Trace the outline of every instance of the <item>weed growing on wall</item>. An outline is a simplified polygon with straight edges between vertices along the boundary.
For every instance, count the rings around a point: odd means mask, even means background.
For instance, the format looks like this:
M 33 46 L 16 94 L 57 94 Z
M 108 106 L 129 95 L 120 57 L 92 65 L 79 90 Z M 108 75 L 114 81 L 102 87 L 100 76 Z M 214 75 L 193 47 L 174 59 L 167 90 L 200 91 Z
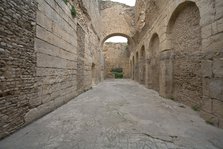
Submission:
M 71 14 L 73 17 L 77 17 L 76 16 L 77 13 L 75 8 L 73 4 L 71 7 Z
M 73 4 L 69 4 L 71 5 L 71 9 L 70 9 L 72 17 L 76 17 L 77 13 L 74 5 Z M 70 2 L 67 0 L 63 0 L 66 5 Z

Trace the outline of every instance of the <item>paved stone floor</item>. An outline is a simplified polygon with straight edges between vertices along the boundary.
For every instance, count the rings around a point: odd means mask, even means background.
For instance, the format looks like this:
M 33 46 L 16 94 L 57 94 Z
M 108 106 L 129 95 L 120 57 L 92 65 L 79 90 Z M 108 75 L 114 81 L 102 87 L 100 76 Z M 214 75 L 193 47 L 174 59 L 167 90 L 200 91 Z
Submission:
M 161 97 L 154 91 L 149 90 L 138 84 L 129 80 L 106 80 L 95 87 L 91 90 L 79 96 L 68 103 L 10 136 L 0 142 L 0 149 L 210 149 L 223 148 L 223 130 L 211 126 L 205 123 L 205 121 L 198 116 L 198 114 L 186 106 Z

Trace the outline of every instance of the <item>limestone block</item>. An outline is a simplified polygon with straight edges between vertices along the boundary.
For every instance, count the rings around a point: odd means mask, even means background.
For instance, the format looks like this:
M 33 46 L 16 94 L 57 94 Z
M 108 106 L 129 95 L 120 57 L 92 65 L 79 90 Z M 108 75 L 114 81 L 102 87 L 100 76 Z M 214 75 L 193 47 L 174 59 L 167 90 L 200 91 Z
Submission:
M 213 79 L 212 81 L 211 79 L 209 86 L 210 94 L 211 98 L 219 99 L 219 100 L 223 101 L 223 79 Z
M 50 31 L 51 31 L 53 22 L 49 19 L 42 13 L 39 11 L 37 11 L 37 24 L 41 26 Z
M 201 5 L 203 6 L 199 8 L 200 10 L 201 19 L 200 24 L 201 26 L 205 26 L 212 23 L 214 21 L 214 17 L 215 11 L 213 7 L 209 7 L 214 4 L 213 3 L 212 1 L 206 1 L 202 0 L 200 5 Z
M 208 24 L 210 25 L 203 26 L 201 30 L 201 34 L 203 39 L 205 39 L 212 35 L 212 24 Z
M 64 104 L 63 98 L 65 97 L 59 97 L 57 98 L 56 98 L 53 100 L 55 108 L 59 107 Z
M 68 60 L 77 61 L 77 55 L 73 53 L 66 51 L 65 50 L 60 48 L 56 46 L 54 46 L 48 43 L 37 38 L 35 40 L 35 50 L 38 52 L 44 53 L 49 55 L 63 58 Z
M 223 1 L 221 0 L 217 0 L 214 2 L 216 2 L 215 6 L 216 12 L 216 19 L 219 19 L 223 17 Z
M 219 59 L 214 59 L 213 64 L 213 72 L 215 76 L 216 77 L 222 77 L 223 79 L 223 58 Z
M 203 90 L 202 88 L 203 94 L 203 96 L 210 97 L 210 92 L 209 88 L 210 80 L 209 78 L 203 78 L 202 81 Z
M 50 43 L 51 44 L 56 46 L 60 48 L 73 53 L 76 54 L 76 47 L 75 47 L 67 42 L 61 38 L 57 36 L 43 28 L 39 26 L 36 27 L 37 33 L 37 37 L 45 41 Z
M 207 48 L 214 50 L 222 50 L 223 44 L 222 40 L 223 38 L 223 33 L 218 33 L 220 34 L 213 35 L 211 38 L 212 41 L 211 42 L 210 46 Z
M 209 46 L 211 45 L 213 40 L 210 38 L 206 39 L 202 39 L 202 49 L 203 51 L 207 51 L 210 50 Z
M 223 30 L 223 18 L 219 19 L 221 20 L 217 20 L 217 28 L 218 32 L 222 32 Z
M 201 104 L 201 106 L 202 110 L 208 112 L 208 113 L 212 113 L 213 109 L 213 100 L 207 97 L 203 97 Z
M 40 67 L 45 67 L 60 68 L 69 68 L 71 69 L 76 68 L 76 62 L 71 61 L 57 57 L 44 54 L 40 53 L 37 53 L 37 66 Z
M 50 93 L 48 94 L 42 93 L 41 97 L 40 95 L 42 104 L 44 104 L 50 101 L 51 100 L 50 97 Z
M 75 34 L 74 30 L 71 32 L 67 32 L 63 30 L 64 29 L 60 27 L 57 23 L 53 23 L 52 26 L 52 32 L 59 37 L 63 39 L 67 42 L 73 45 L 73 46 L 77 46 L 77 41 L 76 32 Z M 64 23 L 66 23 L 65 21 Z
M 200 114 L 202 118 L 204 118 L 207 123 L 212 124 L 216 126 L 218 126 L 219 122 L 218 118 L 212 114 L 204 111 L 200 111 Z
M 202 62 L 202 76 L 206 78 L 207 76 L 207 78 L 211 78 L 212 76 L 212 63 L 214 63 L 210 60 L 205 60 L 203 61 Z
M 41 103 L 41 98 L 37 97 L 33 98 L 32 97 L 29 101 L 30 106 L 33 107 L 39 106 Z
M 218 32 L 217 22 L 213 22 L 212 25 L 212 35 L 219 33 Z
M 31 109 L 27 114 L 26 112 L 25 119 L 25 123 L 27 124 L 31 122 L 40 116 L 40 114 L 37 109 L 38 108 L 35 108 Z
M 219 117 L 223 117 L 223 102 L 222 101 L 214 100 L 213 101 L 213 114 L 219 116 Z

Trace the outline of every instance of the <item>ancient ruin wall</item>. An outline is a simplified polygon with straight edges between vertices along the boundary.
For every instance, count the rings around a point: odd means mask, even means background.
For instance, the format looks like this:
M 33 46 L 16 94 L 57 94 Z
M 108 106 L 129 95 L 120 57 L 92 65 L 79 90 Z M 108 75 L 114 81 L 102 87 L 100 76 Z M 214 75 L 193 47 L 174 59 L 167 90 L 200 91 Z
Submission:
M 26 2 L 13 1 L 7 2 L 1 2 L 0 12 L 3 17 L 1 17 L 1 28 L 0 41 L 1 45 L 0 49 L 1 55 L 1 86 L 0 95 L 1 101 L 0 110 L 1 124 L 0 122 L 1 130 L 0 138 L 5 136 L 30 122 L 51 111 L 75 97 L 92 86 L 92 76 L 94 76 L 94 83 L 98 83 L 101 79 L 101 52 L 99 48 L 100 37 L 97 33 L 97 30 L 93 28 L 93 25 L 85 25 L 78 19 L 72 17 L 70 10 L 70 4 L 66 5 L 63 0 L 38 0 L 37 3 L 31 0 Z M 88 4 L 93 6 L 97 2 Z M 91 70 L 94 62 L 94 71 Z M 95 9 L 99 13 L 99 9 Z M 87 17 L 86 15 L 83 19 Z
M 199 55 L 199 51 L 201 51 L 201 29 L 199 24 L 200 20 L 199 9 L 192 3 L 185 8 L 181 8 L 176 16 L 171 20 L 173 24 L 174 25 L 170 24 L 170 30 L 174 55 L 173 66 L 173 98 L 186 103 L 190 103 L 193 106 L 201 104 L 202 94 L 202 87 L 201 64 L 201 58 Z
M 34 0 L 24 1 L 11 0 L 9 1 L 0 1 L 1 4 L 0 9 L 0 138 L 7 135 L 11 133 L 16 129 L 24 125 L 25 121 L 24 117 L 31 107 L 32 109 L 32 103 L 38 96 L 37 92 L 36 79 L 36 59 L 34 47 L 34 38 L 36 33 L 35 26 L 37 4 Z
M 114 68 L 122 68 L 124 73 L 124 78 L 129 78 L 130 73 L 129 60 L 129 54 L 130 52 L 127 47 L 127 43 L 111 43 L 107 42 L 104 44 L 103 51 L 105 59 L 105 77 L 108 78 L 113 78 L 111 71 Z
M 160 42 L 159 38 L 157 34 L 154 34 L 153 37 L 150 42 L 150 48 L 148 52 L 149 54 L 150 52 L 149 58 L 149 62 L 150 62 L 148 66 L 149 66 L 148 69 L 148 73 L 150 73 L 150 79 L 151 84 L 147 84 L 152 86 L 150 87 L 159 92 L 160 87 L 159 78 L 160 67 L 159 62 L 159 54 Z
M 30 122 L 40 116 L 51 111 L 57 107 L 63 104 L 69 100 L 77 95 L 76 71 L 77 69 L 77 44 L 76 25 L 75 20 L 71 17 L 70 12 L 68 8 L 63 1 L 51 1 L 51 2 L 42 0 L 38 2 L 37 20 L 36 21 L 37 25 L 36 30 L 35 47 L 37 59 L 36 73 L 37 79 L 38 97 L 30 103 L 32 107 L 25 117 L 26 122 Z
M 136 57 L 136 53 L 140 50 L 143 45 L 145 46 L 147 58 L 147 67 L 150 60 L 150 42 L 154 34 L 158 34 L 160 41 L 159 55 L 158 59 L 160 68 L 159 73 L 160 95 L 177 100 L 182 100 L 194 109 L 200 111 L 201 116 L 208 122 L 220 127 L 223 127 L 223 86 L 222 59 L 223 55 L 222 51 L 223 43 L 223 30 L 222 26 L 223 22 L 223 1 L 219 0 L 214 1 L 210 0 L 205 1 L 193 0 L 186 2 L 182 0 L 167 1 L 159 0 L 154 1 L 152 0 L 148 1 L 148 5 L 144 5 L 147 7 L 140 7 L 146 0 L 138 0 L 136 6 L 136 21 L 140 16 L 140 12 L 146 10 L 147 13 L 145 17 L 144 27 L 133 38 L 136 42 L 136 46 L 131 58 Z M 149 68 L 148 66 L 146 72 L 147 82 L 144 84 L 151 84 L 149 81 L 151 77 Z M 150 9 L 156 12 L 156 17 L 150 13 Z M 173 24 L 171 18 L 176 18 Z M 185 13 L 188 9 L 193 11 Z M 194 9 L 194 5 L 198 8 L 198 10 Z M 149 27 L 145 24 L 149 22 Z

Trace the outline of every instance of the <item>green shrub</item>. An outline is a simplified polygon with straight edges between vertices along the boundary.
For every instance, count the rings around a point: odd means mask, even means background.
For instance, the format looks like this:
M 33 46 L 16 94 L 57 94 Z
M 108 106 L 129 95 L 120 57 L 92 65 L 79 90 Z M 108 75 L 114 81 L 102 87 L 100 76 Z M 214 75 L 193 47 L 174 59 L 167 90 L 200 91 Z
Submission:
M 123 77 L 123 73 L 115 72 L 112 73 L 114 74 L 116 79 L 122 79 Z
M 63 0 L 66 5 L 67 5 L 68 1 L 69 0 Z
M 121 73 L 123 72 L 123 69 L 121 68 L 114 68 L 110 71 L 112 72 L 116 72 Z
M 77 13 L 75 8 L 73 4 L 71 7 L 71 13 L 72 17 L 76 17 Z
M 115 78 L 118 79 L 122 79 L 123 77 L 123 73 L 120 73 L 116 72 L 115 74 Z
M 124 74 L 123 76 L 123 69 L 121 68 L 113 68 L 111 71 L 114 76 L 116 79 L 120 79 L 123 78 Z

